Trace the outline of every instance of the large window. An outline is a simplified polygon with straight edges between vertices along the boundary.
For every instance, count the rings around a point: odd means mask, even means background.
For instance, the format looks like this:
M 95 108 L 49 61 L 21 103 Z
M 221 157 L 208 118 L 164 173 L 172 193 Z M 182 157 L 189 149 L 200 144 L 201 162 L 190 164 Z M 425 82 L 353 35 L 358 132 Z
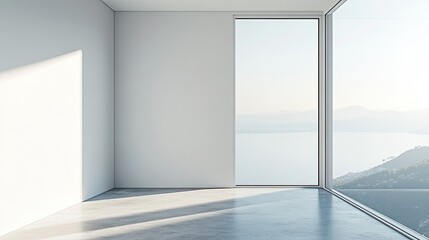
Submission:
M 318 51 L 318 19 L 237 19 L 235 24 L 236 36 L 236 185 L 318 185 Z
M 333 179 L 333 188 L 344 194 L 422 234 L 429 237 L 429 59 L 429 1 L 421 0 L 394 1 L 390 0 L 349 0 L 333 14 Z

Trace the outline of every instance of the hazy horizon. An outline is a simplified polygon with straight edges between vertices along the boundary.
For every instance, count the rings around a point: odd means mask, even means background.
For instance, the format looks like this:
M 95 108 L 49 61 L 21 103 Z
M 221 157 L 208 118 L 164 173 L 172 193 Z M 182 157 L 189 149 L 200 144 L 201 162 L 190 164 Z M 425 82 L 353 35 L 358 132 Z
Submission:
M 425 108 L 410 109 L 398 110 L 385 109 L 381 110 L 375 110 L 364 106 L 358 105 L 349 105 L 351 106 L 347 106 L 339 108 L 333 109 L 334 111 L 346 109 L 355 108 L 360 108 L 376 112 L 403 112 L 422 111 L 429 111 L 429 107 Z M 267 114 L 287 113 L 292 113 L 309 112 L 318 111 L 318 109 L 310 109 L 306 110 L 281 110 L 273 112 L 257 112 L 249 114 L 236 114 L 236 116 L 256 115 Z

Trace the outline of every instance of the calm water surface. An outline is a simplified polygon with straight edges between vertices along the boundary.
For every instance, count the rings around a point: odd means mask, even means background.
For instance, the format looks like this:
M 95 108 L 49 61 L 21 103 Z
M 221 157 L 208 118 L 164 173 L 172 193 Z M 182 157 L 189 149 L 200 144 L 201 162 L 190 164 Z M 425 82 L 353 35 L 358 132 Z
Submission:
M 258 185 L 317 185 L 318 141 L 317 132 L 299 132 L 297 133 L 275 133 L 253 134 L 236 134 L 236 184 L 241 185 L 251 184 Z M 383 160 L 393 156 L 397 156 L 402 153 L 417 146 L 429 146 L 429 135 L 402 133 L 364 133 L 338 132 L 334 135 L 334 178 L 352 172 L 360 172 L 383 163 Z

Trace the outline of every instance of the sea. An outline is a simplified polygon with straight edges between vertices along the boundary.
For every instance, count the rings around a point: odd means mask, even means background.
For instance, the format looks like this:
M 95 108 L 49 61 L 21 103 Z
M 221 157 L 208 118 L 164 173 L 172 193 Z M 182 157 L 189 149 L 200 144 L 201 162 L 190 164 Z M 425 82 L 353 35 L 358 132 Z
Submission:
M 318 134 L 314 132 L 294 132 L 290 133 L 236 133 L 235 160 L 236 185 L 317 185 L 318 171 Z M 350 173 L 360 172 L 372 168 L 417 146 L 429 146 L 429 134 L 423 134 L 382 132 L 335 132 L 333 136 L 333 174 L 334 178 Z

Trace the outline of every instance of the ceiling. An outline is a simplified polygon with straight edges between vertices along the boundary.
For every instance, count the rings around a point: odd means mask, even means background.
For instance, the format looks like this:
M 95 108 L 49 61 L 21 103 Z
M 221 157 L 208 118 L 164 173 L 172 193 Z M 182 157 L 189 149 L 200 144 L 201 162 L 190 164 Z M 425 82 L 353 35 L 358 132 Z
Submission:
M 326 11 L 333 7 L 338 0 L 101 0 L 116 11 Z

